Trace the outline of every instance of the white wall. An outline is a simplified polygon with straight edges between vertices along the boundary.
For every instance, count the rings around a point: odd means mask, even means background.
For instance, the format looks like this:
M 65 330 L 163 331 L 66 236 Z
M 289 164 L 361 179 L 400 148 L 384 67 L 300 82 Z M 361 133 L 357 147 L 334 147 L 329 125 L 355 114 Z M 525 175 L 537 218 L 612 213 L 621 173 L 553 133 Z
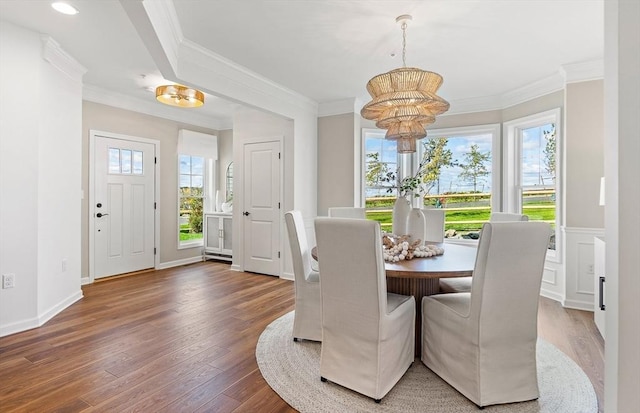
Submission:
M 565 155 L 565 172 L 567 181 L 573 184 L 565 186 L 565 196 L 566 210 L 572 212 L 567 214 L 565 221 L 566 227 L 604 228 L 604 211 L 599 205 L 600 178 L 604 173 L 604 111 L 603 80 L 595 80 L 568 84 L 565 90 L 565 127 L 566 135 L 564 151 Z
M 83 68 L 51 39 L 42 39 L 38 34 L 2 21 L 0 25 L 0 48 L 2 55 L 0 62 L 0 189 L 0 273 L 15 273 L 15 287 L 11 289 L 0 289 L 0 336 L 41 325 L 63 309 L 82 297 L 80 286 L 80 199 L 81 101 Z
M 318 184 L 318 215 L 327 215 L 329 207 L 342 206 L 359 206 L 360 199 L 354 196 L 354 169 L 361 164 L 355 155 L 355 146 L 360 144 L 359 130 L 357 135 L 354 135 L 355 113 L 348 113 L 339 115 L 320 117 L 318 121 L 318 137 L 317 154 L 319 175 Z
M 640 303 L 640 215 L 639 211 L 640 197 L 640 75 L 640 1 L 605 1 L 605 82 L 604 86 L 605 108 L 605 167 L 606 189 L 605 224 L 606 252 L 605 265 L 606 286 L 605 411 L 624 413 L 637 411 L 640 404 Z

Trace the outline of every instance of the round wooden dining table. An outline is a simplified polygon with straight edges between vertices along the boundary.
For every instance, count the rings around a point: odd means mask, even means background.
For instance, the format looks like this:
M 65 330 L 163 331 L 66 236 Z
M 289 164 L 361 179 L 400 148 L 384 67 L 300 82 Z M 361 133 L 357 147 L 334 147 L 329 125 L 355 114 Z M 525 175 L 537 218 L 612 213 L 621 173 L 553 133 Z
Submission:
M 388 292 L 414 296 L 416 303 L 416 319 L 415 354 L 417 358 L 421 356 L 421 342 L 422 313 L 421 309 L 422 297 L 439 293 L 439 279 L 442 278 L 471 276 L 474 268 L 477 250 L 477 246 L 469 246 L 454 244 L 442 244 L 436 244 L 444 249 L 444 254 L 432 257 L 416 258 L 395 262 L 385 262 L 385 266 Z M 313 247 L 311 253 L 313 258 L 318 260 L 316 247 Z

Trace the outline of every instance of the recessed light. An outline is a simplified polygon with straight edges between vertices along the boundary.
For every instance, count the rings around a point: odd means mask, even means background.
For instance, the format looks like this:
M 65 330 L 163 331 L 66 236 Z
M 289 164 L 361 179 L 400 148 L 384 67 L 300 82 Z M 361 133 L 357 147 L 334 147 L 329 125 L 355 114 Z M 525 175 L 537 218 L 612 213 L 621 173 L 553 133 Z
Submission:
M 51 4 L 51 5 L 55 10 L 61 13 L 68 15 L 74 15 L 79 13 L 79 11 L 74 7 L 64 2 L 55 2 Z

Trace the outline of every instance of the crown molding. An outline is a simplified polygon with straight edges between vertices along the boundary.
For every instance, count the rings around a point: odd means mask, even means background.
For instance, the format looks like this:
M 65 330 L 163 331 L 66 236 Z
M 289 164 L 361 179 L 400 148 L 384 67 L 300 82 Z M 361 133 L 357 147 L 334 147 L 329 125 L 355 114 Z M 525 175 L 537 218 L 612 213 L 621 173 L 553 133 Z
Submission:
M 453 100 L 450 101 L 450 109 L 444 115 L 451 115 L 498 110 L 502 110 L 501 104 L 502 98 L 499 96 L 489 96 L 485 97 L 478 97 Z
M 320 103 L 318 106 L 318 117 L 322 117 L 338 115 L 350 113 L 359 113 L 363 105 L 361 100 L 357 98 L 349 98 L 328 102 Z
M 65 51 L 61 47 L 58 43 L 49 36 L 43 35 L 41 38 L 43 48 L 42 49 L 42 56 L 44 60 L 48 62 L 53 66 L 72 80 L 76 82 L 82 82 L 82 77 L 87 71 L 87 69 Z
M 574 83 L 600 79 L 604 79 L 604 61 L 600 59 L 601 60 L 597 60 L 568 64 L 561 66 L 560 71 L 564 78 L 566 83 Z
M 170 120 L 181 123 L 217 130 L 232 129 L 232 120 L 228 119 L 214 118 L 208 115 L 204 115 L 188 109 L 180 108 L 174 108 L 160 104 L 154 100 L 148 101 L 104 89 L 91 85 L 84 85 L 83 90 L 83 100 L 89 101 L 114 107 Z
M 500 109 L 504 109 L 510 107 L 526 102 L 545 95 L 559 91 L 564 89 L 565 85 L 564 79 L 559 72 L 558 72 L 551 75 L 503 94 L 501 97 L 501 105 Z

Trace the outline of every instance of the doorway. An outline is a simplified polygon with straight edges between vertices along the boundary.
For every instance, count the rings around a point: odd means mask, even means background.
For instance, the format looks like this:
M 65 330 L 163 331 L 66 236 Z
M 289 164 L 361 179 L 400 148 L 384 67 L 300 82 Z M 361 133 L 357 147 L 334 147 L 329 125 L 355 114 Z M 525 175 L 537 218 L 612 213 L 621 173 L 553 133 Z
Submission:
M 132 272 L 139 271 L 155 267 L 156 209 L 156 176 L 158 141 L 95 131 L 90 132 L 90 151 L 89 260 L 90 276 L 91 280 Z
M 242 221 L 243 245 L 243 266 L 246 271 L 279 276 L 281 271 L 281 198 L 282 191 L 281 140 L 248 142 L 243 145 L 243 202 L 244 206 L 241 217 Z

